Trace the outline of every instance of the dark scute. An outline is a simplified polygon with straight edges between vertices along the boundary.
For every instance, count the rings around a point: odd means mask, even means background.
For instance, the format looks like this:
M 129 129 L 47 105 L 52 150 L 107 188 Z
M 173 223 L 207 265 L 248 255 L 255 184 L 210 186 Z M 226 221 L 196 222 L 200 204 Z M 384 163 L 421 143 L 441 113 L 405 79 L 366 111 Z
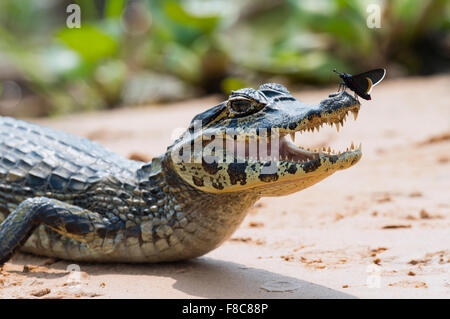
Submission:
M 32 167 L 32 165 L 23 159 L 20 159 L 18 163 L 18 166 L 23 168 L 24 169 L 30 170 Z
M 11 167 L 15 165 L 15 162 L 10 160 L 11 159 L 5 158 L 2 159 L 3 164 L 7 167 Z
M 246 163 L 230 163 L 227 172 L 230 178 L 230 181 L 233 186 L 239 182 L 240 182 L 240 185 L 245 185 L 246 183 L 246 175 L 245 171 L 248 164 Z
M 317 170 L 317 168 L 321 166 L 321 162 L 320 159 L 316 159 L 308 162 L 302 165 L 303 170 L 307 173 Z
M 87 188 L 87 184 L 86 184 L 80 180 L 72 178 L 69 182 L 69 187 L 71 190 L 78 191 L 84 190 Z M 115 191 L 113 194 L 109 193 L 111 195 L 116 195 Z M 108 190 L 106 190 L 107 194 L 108 192 Z
M 213 163 L 207 163 L 202 157 L 202 166 L 204 170 L 208 173 L 212 175 L 215 175 L 221 168 L 218 167 L 218 163 L 214 161 Z
M 50 185 L 52 189 L 57 190 L 62 190 L 66 187 L 67 183 L 67 180 L 57 175 L 53 174 L 50 177 L 49 181 L 49 185 Z
M 339 156 L 335 155 L 333 155 L 329 157 L 330 162 L 334 164 L 335 163 L 336 163 L 339 158 Z
M 287 172 L 291 174 L 295 174 L 297 172 L 297 168 L 295 164 L 291 164 L 287 170 Z
M 204 182 L 203 179 L 195 176 L 192 177 L 193 182 L 196 186 L 200 186 L 198 187 L 204 186 Z
M 46 183 L 46 179 L 42 178 L 41 177 L 30 174 L 29 174 L 27 178 L 27 185 L 33 188 L 34 187 L 38 187 L 43 185 Z

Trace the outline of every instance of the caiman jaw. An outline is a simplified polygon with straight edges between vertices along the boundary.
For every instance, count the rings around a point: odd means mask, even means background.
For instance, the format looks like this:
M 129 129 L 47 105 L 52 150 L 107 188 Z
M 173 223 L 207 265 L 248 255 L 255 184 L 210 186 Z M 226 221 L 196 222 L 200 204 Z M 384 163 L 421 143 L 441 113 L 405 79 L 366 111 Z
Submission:
M 332 111 L 328 110 L 319 113 L 302 119 L 300 123 L 291 123 L 292 130 L 289 130 L 280 132 L 279 145 L 279 157 L 277 179 L 270 183 L 262 187 L 257 187 L 260 191 L 262 196 L 281 196 L 293 193 L 311 186 L 337 171 L 351 166 L 358 162 L 362 155 L 361 150 L 361 144 L 356 148 L 354 142 L 344 151 L 338 151 L 332 150 L 329 146 L 318 149 L 310 150 L 294 144 L 296 134 L 308 131 L 312 132 L 316 131 L 319 132 L 321 127 L 325 125 L 335 125 L 338 132 L 345 122 L 347 115 L 351 112 L 356 120 L 360 106 L 358 102 L 347 107 L 342 107 Z M 264 178 L 259 177 L 263 181 L 271 181 L 270 177 Z
M 290 133 L 281 133 L 280 137 L 279 160 L 286 162 L 305 163 L 319 158 L 323 156 L 330 158 L 334 157 L 338 157 L 343 153 L 347 155 L 361 156 L 361 143 L 357 148 L 354 142 L 352 141 L 350 146 L 344 151 L 339 151 L 337 152 L 329 146 L 328 147 L 324 146 L 320 149 L 310 149 L 295 145 L 295 138 L 297 133 L 308 132 L 306 131 L 319 133 L 321 127 L 328 125 L 331 126 L 336 125 L 337 133 L 344 124 L 349 113 L 352 113 L 355 121 L 357 118 L 359 110 L 359 105 L 354 105 L 345 109 L 340 109 L 338 112 L 322 114 L 302 123 L 298 130 L 291 131 Z

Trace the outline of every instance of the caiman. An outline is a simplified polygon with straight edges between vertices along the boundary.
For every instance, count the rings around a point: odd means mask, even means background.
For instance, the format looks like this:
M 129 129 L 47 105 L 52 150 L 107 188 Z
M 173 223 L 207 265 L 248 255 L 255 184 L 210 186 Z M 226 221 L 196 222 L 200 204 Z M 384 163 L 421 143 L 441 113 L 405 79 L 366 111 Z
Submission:
M 8 117 L 0 117 L 0 240 L 0 265 L 9 260 L 17 250 L 45 256 L 77 261 L 102 262 L 162 262 L 188 259 L 203 255 L 221 245 L 237 228 L 256 201 L 265 196 L 283 196 L 309 187 L 337 171 L 354 165 L 361 158 L 361 149 L 352 145 L 345 152 L 334 152 L 329 149 L 310 150 L 295 146 L 291 137 L 297 132 L 314 131 L 325 125 L 342 126 L 349 112 L 357 116 L 360 106 L 359 102 L 346 92 L 333 93 L 317 105 L 308 105 L 293 97 L 283 85 L 268 83 L 256 89 L 247 88 L 232 92 L 227 100 L 195 116 L 186 132 L 171 145 L 164 154 L 147 163 L 126 159 L 87 139 Z M 202 155 L 209 147 L 209 155 L 219 155 L 219 144 L 226 145 L 221 152 L 227 156 L 211 161 Z M 250 141 L 257 141 L 257 155 L 250 152 Z M 180 156 L 191 155 L 189 160 L 180 160 Z M 267 150 L 267 156 L 260 156 L 263 149 Z M 196 124 L 201 123 L 201 130 L 196 129 Z M 216 149 L 210 147 L 215 140 Z M 245 152 L 232 152 L 239 148 Z

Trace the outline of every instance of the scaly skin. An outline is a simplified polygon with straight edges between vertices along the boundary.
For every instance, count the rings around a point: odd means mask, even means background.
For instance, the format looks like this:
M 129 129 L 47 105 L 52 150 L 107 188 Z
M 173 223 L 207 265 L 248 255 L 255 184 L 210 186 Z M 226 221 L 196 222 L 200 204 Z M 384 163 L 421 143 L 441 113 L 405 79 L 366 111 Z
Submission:
M 36 254 L 78 261 L 113 262 L 156 262 L 182 260 L 202 255 L 217 247 L 235 231 L 245 216 L 248 209 L 262 196 L 282 196 L 309 187 L 340 169 L 345 169 L 356 163 L 362 155 L 360 149 L 351 149 L 341 154 L 319 153 L 297 148 L 285 140 L 286 134 L 317 128 L 326 123 L 341 123 L 349 111 L 357 114 L 360 104 L 346 92 L 331 95 L 317 106 L 307 105 L 293 98 L 285 88 L 276 84 L 265 84 L 257 90 L 245 89 L 234 92 L 228 100 L 198 115 L 193 119 L 202 121 L 203 129 L 199 134 L 192 127 L 160 156 L 147 163 L 128 160 L 89 140 L 15 119 L 0 116 L 0 221 L 4 219 L 0 227 L 0 263 L 6 262 L 18 249 Z M 279 162 L 231 153 L 231 162 L 208 163 L 204 160 L 189 163 L 176 161 L 173 155 L 196 140 L 200 141 L 200 152 L 205 151 L 212 141 L 204 137 L 210 133 L 221 137 L 225 129 L 236 129 L 235 144 L 243 143 L 253 137 L 262 145 L 269 143 L 269 138 L 256 133 L 255 128 L 264 128 L 279 132 Z M 275 169 L 270 174 L 261 172 L 261 167 L 275 163 Z M 195 157 L 199 150 L 194 148 L 189 153 Z

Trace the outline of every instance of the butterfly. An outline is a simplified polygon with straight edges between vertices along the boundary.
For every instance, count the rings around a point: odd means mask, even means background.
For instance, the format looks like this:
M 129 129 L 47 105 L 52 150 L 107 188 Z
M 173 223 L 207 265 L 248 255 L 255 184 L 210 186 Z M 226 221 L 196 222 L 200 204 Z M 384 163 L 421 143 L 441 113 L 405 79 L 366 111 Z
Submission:
M 343 81 L 339 86 L 339 90 L 342 88 L 348 88 L 364 99 L 371 100 L 370 94 L 374 86 L 381 82 L 384 78 L 386 74 L 386 70 L 382 68 L 379 68 L 355 75 L 352 75 L 344 72 L 340 73 L 334 69 L 333 71 L 338 74 Z

